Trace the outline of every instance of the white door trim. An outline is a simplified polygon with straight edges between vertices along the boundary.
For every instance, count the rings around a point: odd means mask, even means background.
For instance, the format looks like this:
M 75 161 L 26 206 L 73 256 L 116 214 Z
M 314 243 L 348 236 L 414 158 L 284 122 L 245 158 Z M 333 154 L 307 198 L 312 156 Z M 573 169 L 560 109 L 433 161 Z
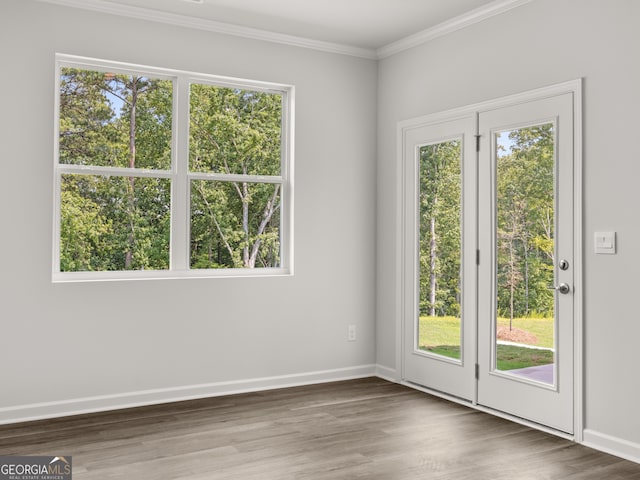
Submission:
M 573 151 L 574 181 L 574 250 L 576 260 L 574 286 L 574 410 L 574 441 L 582 443 L 584 439 L 584 400 L 583 361 L 584 357 L 583 340 L 583 260 L 583 216 L 582 127 L 582 79 L 577 79 L 466 106 L 398 122 L 397 131 L 396 206 L 396 289 L 395 293 L 396 309 L 396 365 L 399 371 L 400 380 L 404 381 L 404 333 L 406 275 L 404 259 L 406 255 L 404 237 L 406 225 L 403 196 L 405 192 L 404 177 L 404 132 L 421 125 L 427 125 L 445 121 L 464 116 L 567 93 L 573 93 L 573 135 L 574 147 Z M 474 400 L 473 407 L 478 408 Z

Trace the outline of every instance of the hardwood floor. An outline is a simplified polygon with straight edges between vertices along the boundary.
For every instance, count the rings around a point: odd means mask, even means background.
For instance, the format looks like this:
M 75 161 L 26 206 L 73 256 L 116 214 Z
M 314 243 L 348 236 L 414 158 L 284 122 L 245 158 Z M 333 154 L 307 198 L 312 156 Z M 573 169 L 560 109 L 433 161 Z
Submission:
M 373 479 L 538 480 L 547 479 L 640 480 L 640 465 L 462 406 L 376 378 L 358 380 L 220 397 L 20 424 L 0 426 L 0 455 L 72 455 L 74 480 L 259 479 Z

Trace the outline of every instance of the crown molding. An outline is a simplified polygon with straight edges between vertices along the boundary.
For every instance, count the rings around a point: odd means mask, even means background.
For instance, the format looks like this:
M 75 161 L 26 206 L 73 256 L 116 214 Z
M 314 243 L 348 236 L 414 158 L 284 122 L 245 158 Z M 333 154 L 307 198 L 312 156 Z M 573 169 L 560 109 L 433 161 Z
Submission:
M 138 7 L 116 4 L 103 0 L 37 0 L 47 3 L 133 18 L 163 23 L 177 26 L 197 29 L 222 34 L 292 46 L 369 59 L 377 59 L 375 48 L 371 49 L 317 40 L 231 24 L 223 22 L 164 12 Z
M 505 12 L 530 2 L 534 0 L 495 0 L 495 1 L 432 27 L 377 49 L 376 54 L 376 59 L 382 59 L 428 42 L 434 39 L 451 33 Z
M 497 0 L 440 24 L 377 49 L 372 49 L 322 41 L 211 20 L 153 10 L 139 7 L 117 4 L 104 0 L 37 0 L 41 2 L 145 20 L 208 31 L 216 33 L 269 42 L 374 60 L 382 59 L 425 43 L 525 4 L 534 0 Z

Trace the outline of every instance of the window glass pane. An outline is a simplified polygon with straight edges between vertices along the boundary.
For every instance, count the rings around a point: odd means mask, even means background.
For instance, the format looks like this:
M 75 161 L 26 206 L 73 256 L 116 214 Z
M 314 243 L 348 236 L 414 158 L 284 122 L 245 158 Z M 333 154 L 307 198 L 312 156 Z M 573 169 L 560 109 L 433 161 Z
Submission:
M 461 358 L 461 204 L 461 140 L 457 139 L 421 147 L 419 152 L 420 170 L 419 184 L 420 264 L 420 283 L 418 339 L 418 348 L 436 354 L 457 359 Z
M 149 269 L 162 270 L 169 268 L 170 209 L 170 180 L 164 179 L 62 174 L 60 213 L 60 272 L 90 271 L 139 270 Z
M 281 185 L 277 184 L 192 180 L 191 185 L 191 241 L 190 264 L 192 269 L 215 268 L 263 268 L 280 266 L 280 221 Z
M 139 75 L 125 75 L 66 67 L 61 69 L 60 85 L 59 162 L 65 164 L 169 170 L 171 166 L 172 112 L 173 82 L 166 80 L 161 80 Z
M 289 264 L 288 239 L 282 239 L 283 232 L 289 237 L 289 218 L 281 213 L 282 191 L 289 188 L 288 126 L 290 86 L 249 83 L 202 74 L 194 85 L 192 73 L 104 61 L 57 54 L 57 116 L 56 161 L 54 169 L 56 242 L 59 249 L 54 255 L 53 281 L 92 279 L 119 279 L 173 276 L 235 276 L 244 272 L 223 272 L 227 269 L 254 269 L 256 275 L 287 272 L 281 266 Z M 95 272 L 87 275 L 73 275 L 68 272 Z M 189 138 L 178 138 L 183 131 Z M 173 132 L 173 124 L 181 126 Z
M 495 368 L 516 375 L 550 384 L 554 384 L 555 340 L 555 309 L 554 292 L 550 287 L 554 285 L 555 206 L 554 201 L 554 125 L 550 123 L 495 133 L 496 157 L 497 275 L 496 357 Z
M 240 174 L 274 176 L 281 175 L 282 95 L 201 84 L 192 84 L 190 90 L 190 147 L 189 170 L 193 172 L 210 172 L 226 174 Z

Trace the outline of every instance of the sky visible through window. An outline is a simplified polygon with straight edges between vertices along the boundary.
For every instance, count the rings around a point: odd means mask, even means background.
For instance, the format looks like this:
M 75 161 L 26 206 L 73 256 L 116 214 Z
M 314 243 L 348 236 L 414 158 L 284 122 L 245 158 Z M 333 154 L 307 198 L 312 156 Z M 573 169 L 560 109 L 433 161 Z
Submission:
M 516 144 L 509 136 L 512 131 L 504 131 L 496 134 L 496 141 L 498 148 L 498 155 L 499 157 L 511 154 L 512 147 Z
M 124 104 L 123 100 L 118 97 L 110 92 L 105 92 L 105 95 L 108 100 L 115 115 L 118 119 L 121 115 Z

